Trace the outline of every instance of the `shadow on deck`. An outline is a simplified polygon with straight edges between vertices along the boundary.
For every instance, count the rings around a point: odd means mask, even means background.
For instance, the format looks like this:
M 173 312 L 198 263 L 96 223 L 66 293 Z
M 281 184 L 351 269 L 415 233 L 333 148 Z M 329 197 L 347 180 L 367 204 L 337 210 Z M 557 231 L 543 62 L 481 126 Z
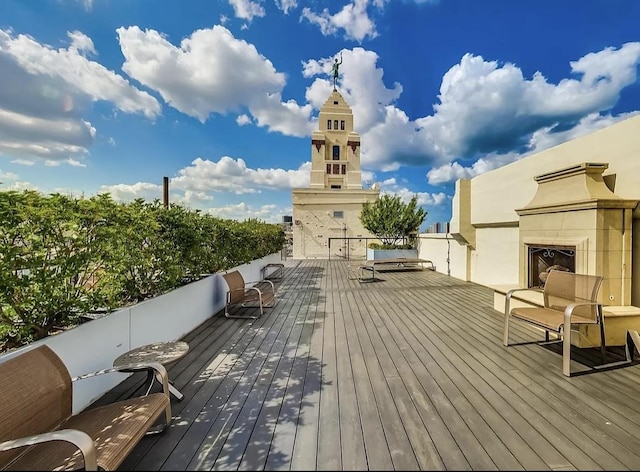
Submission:
M 145 438 L 122 465 L 122 470 L 344 470 L 348 469 L 443 470 L 546 470 L 640 469 L 640 369 L 637 365 L 570 378 L 561 375 L 561 356 L 552 349 L 529 343 L 506 348 L 501 343 L 503 315 L 493 310 L 492 290 L 430 271 L 381 272 L 379 284 L 364 284 L 349 279 L 346 261 L 288 261 L 275 306 L 257 320 L 227 319 L 219 313 L 183 338 L 191 347 L 187 355 L 169 368 L 169 376 L 186 397 L 181 403 L 172 398 L 174 422 L 164 434 Z M 103 397 L 98 404 L 133 394 L 141 385 L 144 378 L 133 376 Z M 540 338 L 531 327 L 513 323 L 513 340 L 523 342 Z

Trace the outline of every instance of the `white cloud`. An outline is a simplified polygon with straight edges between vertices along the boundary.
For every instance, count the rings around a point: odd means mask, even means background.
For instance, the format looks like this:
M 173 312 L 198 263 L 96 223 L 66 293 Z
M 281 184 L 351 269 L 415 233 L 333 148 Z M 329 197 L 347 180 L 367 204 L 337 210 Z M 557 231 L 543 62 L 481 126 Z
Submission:
M 419 192 L 415 192 L 405 188 L 401 188 L 393 191 L 383 191 L 383 193 L 394 195 L 398 195 L 404 203 L 408 203 L 414 196 L 417 197 L 417 204 L 420 206 L 439 206 L 447 200 L 447 196 L 443 192 L 437 193 Z
M 563 131 L 555 131 L 553 126 L 542 128 L 532 134 L 526 149 L 523 153 L 511 152 L 502 154 L 496 153 L 490 153 L 477 160 L 471 166 L 463 166 L 458 162 L 448 163 L 430 170 L 427 174 L 428 184 L 436 185 L 461 179 L 469 179 L 500 167 L 528 156 L 603 128 L 640 113 L 636 112 L 622 114 L 615 117 L 610 115 L 602 116 L 597 113 L 590 114 L 581 119 L 575 126 Z
M 304 136 L 311 132 L 310 118 L 311 106 L 299 106 L 293 99 L 283 103 L 280 95 L 285 83 L 285 74 L 276 71 L 272 63 L 258 52 L 253 45 L 235 38 L 229 30 L 217 24 L 214 28 L 198 30 L 182 40 L 179 46 L 174 46 L 159 32 L 152 30 L 141 31 L 137 26 L 117 29 L 122 51 L 125 57 L 123 70 L 143 84 L 158 91 L 167 103 L 178 110 L 204 122 L 211 113 L 223 114 L 247 109 L 256 119 L 258 125 L 287 135 Z
M 143 113 L 150 118 L 156 117 L 160 112 L 160 105 L 151 95 L 134 87 L 125 79 L 96 62 L 88 60 L 82 53 L 93 51 L 93 44 L 89 38 L 78 32 L 68 33 L 73 43 L 68 49 L 61 48 L 57 49 L 39 43 L 29 36 L 20 34 L 14 37 L 10 32 L 0 30 L 0 47 L 6 56 L 10 57 L 29 74 L 57 78 L 77 92 L 85 94 L 93 100 L 103 100 L 113 102 L 118 109 L 128 113 Z
M 36 162 L 32 160 L 20 159 L 15 159 L 11 161 L 11 162 L 16 164 L 28 166 L 33 166 L 35 163 Z
M 361 133 L 366 133 L 370 128 L 384 119 L 385 113 L 385 107 L 397 99 L 402 92 L 402 86 L 396 82 L 391 89 L 387 88 L 383 81 L 384 70 L 376 66 L 379 56 L 374 52 L 357 47 L 352 50 L 341 50 L 342 63 L 340 67 L 339 91 L 353 110 L 356 130 Z M 314 107 L 319 109 L 324 103 L 331 92 L 333 87 L 332 82 L 323 78 L 316 78 L 306 92 L 306 98 Z M 336 57 L 330 57 L 316 60 L 310 60 L 303 63 L 303 75 L 308 78 L 319 75 L 331 75 L 332 65 Z
M 196 158 L 191 165 L 180 170 L 177 177 L 171 178 L 171 186 L 176 189 L 200 192 L 214 192 L 225 191 L 237 194 L 258 193 L 265 189 L 274 190 L 288 190 L 295 187 L 305 187 L 309 186 L 310 162 L 305 162 L 296 170 L 248 168 L 244 160 L 240 158 L 236 160 L 225 155 L 217 162 Z
M 290 10 L 291 10 L 295 9 L 298 5 L 298 4 L 297 0 L 275 0 L 275 3 L 278 9 L 282 10 L 285 14 L 288 14 Z
M 255 2 L 250 0 L 228 0 L 230 5 L 233 7 L 235 15 L 238 18 L 244 19 L 250 22 L 252 21 L 254 17 L 261 17 L 265 16 L 265 11 L 259 2 Z
M 2 86 L 0 90 L 0 154 L 9 156 L 20 162 L 34 162 L 40 160 L 66 162 L 73 165 L 85 157 L 95 137 L 96 129 L 81 117 L 90 109 L 92 102 L 100 100 L 110 101 L 118 108 L 126 112 L 143 113 L 149 117 L 155 117 L 160 111 L 160 105 L 152 96 L 133 87 L 125 79 L 97 63 L 87 59 L 86 54 L 96 54 L 92 40 L 81 32 L 75 31 L 68 33 L 70 44 L 68 48 L 53 48 L 25 35 L 16 35 L 10 30 L 0 30 L 0 69 L 2 73 Z
M 113 199 L 121 201 L 132 201 L 138 198 L 142 198 L 148 201 L 152 201 L 156 199 L 162 199 L 162 186 L 156 184 L 141 182 L 134 184 L 126 184 L 102 185 L 97 193 L 110 193 Z
M 93 0 L 78 0 L 83 6 L 86 11 L 91 11 L 93 7 Z
M 282 221 L 282 216 L 288 214 L 289 216 L 292 212 L 286 212 L 286 209 L 279 208 L 275 205 L 270 204 L 261 206 L 256 208 L 244 202 L 233 204 L 221 207 L 210 207 L 204 210 L 204 212 L 220 218 L 229 219 L 233 219 L 241 221 L 251 218 L 255 218 L 270 223 L 278 223 Z
M 243 126 L 251 123 L 251 119 L 245 114 L 241 114 L 243 115 L 239 115 L 236 119 L 236 121 L 239 126 Z
M 323 35 L 332 35 L 337 33 L 338 31 L 343 30 L 346 38 L 355 40 L 360 42 L 367 37 L 371 39 L 375 38 L 378 34 L 374 23 L 369 16 L 367 9 L 370 0 L 352 0 L 352 2 L 344 6 L 339 12 L 332 15 L 326 7 L 322 12 L 318 13 L 313 12 L 310 8 L 305 7 L 302 12 L 302 17 L 319 27 Z
M 572 70 L 579 78 L 566 78 L 555 84 L 549 83 L 540 72 L 529 79 L 524 77 L 521 70 L 513 64 L 485 61 L 482 57 L 467 54 L 443 76 L 440 92 L 433 114 L 413 120 L 395 104 L 403 89 L 398 83 L 392 88 L 385 87 L 382 69 L 377 67 L 378 56 L 373 52 L 358 48 L 343 52 L 344 59 L 338 88 L 354 111 L 355 127 L 362 137 L 362 166 L 371 169 L 395 170 L 404 165 L 436 165 L 431 178 L 440 181 L 447 175 L 471 174 L 487 166 L 489 161 L 496 160 L 493 165 L 499 165 L 504 154 L 512 152 L 520 153 L 540 148 L 543 139 L 557 143 L 572 136 L 571 132 L 556 132 L 561 129 L 572 129 L 584 119 L 587 120 L 573 131 L 578 134 L 584 126 L 594 127 L 611 119 L 599 115 L 615 105 L 623 88 L 637 81 L 637 67 L 640 62 L 640 41 L 588 54 L 571 64 Z M 306 99 L 318 109 L 331 91 L 332 84 L 325 78 L 317 77 L 307 90 Z M 303 62 L 303 76 L 308 77 L 330 75 L 333 57 Z M 463 171 L 450 164 L 455 160 L 483 157 L 478 167 Z M 540 142 L 535 146 L 532 140 Z
M 17 174 L 9 172 L 2 172 L 0 169 L 0 181 L 15 180 L 19 179 L 18 178 Z
M 71 41 L 71 44 L 69 48 L 70 51 L 75 51 L 80 54 L 87 52 L 93 54 L 97 54 L 95 47 L 92 40 L 82 32 L 76 30 L 72 32 L 66 32 Z
M 447 200 L 447 196 L 442 192 L 437 193 L 417 192 L 411 190 L 398 184 L 396 179 L 392 177 L 379 182 L 380 186 L 381 194 L 395 195 L 399 196 L 404 203 L 408 203 L 414 196 L 417 197 L 417 203 L 421 206 L 439 206 Z
M 16 181 L 8 184 L 6 183 L 2 185 L 6 188 L 3 190 L 14 191 L 18 191 L 29 190 L 40 191 L 40 189 L 32 183 L 24 181 Z
M 485 61 L 482 57 L 466 54 L 458 65 L 451 68 L 443 78 L 439 97 L 441 102 L 434 106 L 435 115 L 416 120 L 416 124 L 436 141 L 442 156 L 450 158 L 478 153 L 508 150 L 527 142 L 533 132 L 543 127 L 572 123 L 585 116 L 612 108 L 617 101 L 621 90 L 637 80 L 637 66 L 640 62 L 640 43 L 627 43 L 619 49 L 607 48 L 599 52 L 588 54 L 571 64 L 573 74 L 581 75 L 580 79 L 563 79 L 557 84 L 550 84 L 539 71 L 530 79 L 524 78 L 520 69 L 512 64 L 498 65 L 497 61 Z

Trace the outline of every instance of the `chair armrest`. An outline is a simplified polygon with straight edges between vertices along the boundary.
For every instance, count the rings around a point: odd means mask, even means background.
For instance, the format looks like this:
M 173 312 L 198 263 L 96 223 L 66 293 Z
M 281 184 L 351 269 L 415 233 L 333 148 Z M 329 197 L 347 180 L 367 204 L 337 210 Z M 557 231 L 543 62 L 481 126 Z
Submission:
M 127 373 L 141 371 L 148 371 L 153 370 L 160 377 L 163 388 L 163 391 L 168 397 L 170 392 L 169 390 L 168 375 L 165 367 L 160 362 L 150 362 L 148 363 L 142 363 L 126 364 L 116 367 L 101 370 L 85 374 L 72 378 L 72 382 L 89 378 L 108 373 Z
M 261 306 L 262 304 L 262 292 L 259 288 L 255 287 L 247 287 L 246 289 L 248 293 L 251 290 L 255 290 L 258 294 L 259 302 Z
M 523 291 L 533 291 L 539 293 L 543 293 L 545 292 L 541 289 L 537 288 L 515 288 L 517 289 L 513 289 L 509 290 L 506 294 L 505 301 L 505 315 L 510 315 L 510 303 L 513 293 Z
M 274 282 L 268 279 L 261 279 L 263 280 L 247 282 L 245 283 L 250 284 L 256 285 L 262 283 L 266 283 L 270 284 L 272 292 L 275 293 L 275 286 Z M 250 288 L 254 288 L 252 287 L 247 287 Z
M 268 283 L 270 286 L 271 284 L 271 291 L 272 289 L 275 293 L 276 287 L 272 280 L 267 279 L 263 279 L 261 280 L 253 280 L 250 282 L 245 282 L 246 284 L 251 285 L 257 285 L 263 283 Z M 249 288 L 253 288 L 251 287 L 246 287 Z
M 601 308 L 597 312 L 600 319 L 599 321 L 603 323 L 602 316 L 603 318 L 602 311 L 602 304 L 597 302 L 583 302 L 579 303 L 574 303 L 570 304 L 565 308 L 564 312 L 564 316 L 565 322 L 569 320 L 569 322 L 575 308 L 582 306 L 596 306 Z
M 95 445 L 91 437 L 83 431 L 71 429 L 64 429 L 7 441 L 0 443 L 0 452 L 9 450 L 20 447 L 29 446 L 52 441 L 62 441 L 70 443 L 77 447 L 80 451 L 83 457 L 84 461 L 85 470 L 98 470 Z

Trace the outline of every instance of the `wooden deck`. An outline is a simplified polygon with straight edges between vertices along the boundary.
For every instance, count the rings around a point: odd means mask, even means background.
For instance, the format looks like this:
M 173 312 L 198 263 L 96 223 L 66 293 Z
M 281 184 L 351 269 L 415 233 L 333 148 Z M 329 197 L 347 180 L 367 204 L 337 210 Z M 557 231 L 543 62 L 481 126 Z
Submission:
M 560 352 L 533 343 L 505 348 L 502 344 L 503 315 L 492 309 L 492 290 L 428 270 L 377 273 L 378 282 L 349 280 L 346 261 L 319 261 L 286 261 L 285 278 L 279 282 L 279 301 L 258 320 L 227 319 L 219 313 L 184 338 L 192 347 L 187 355 L 169 368 L 170 377 L 186 397 L 181 403 L 172 398 L 174 422 L 162 435 L 145 437 L 123 465 L 121 470 L 392 470 L 546 470 L 640 470 L 640 365 L 567 378 L 562 375 Z M 135 392 L 144 378 L 133 376 L 99 401 L 110 401 Z M 511 340 L 542 339 L 534 329 L 514 321 Z

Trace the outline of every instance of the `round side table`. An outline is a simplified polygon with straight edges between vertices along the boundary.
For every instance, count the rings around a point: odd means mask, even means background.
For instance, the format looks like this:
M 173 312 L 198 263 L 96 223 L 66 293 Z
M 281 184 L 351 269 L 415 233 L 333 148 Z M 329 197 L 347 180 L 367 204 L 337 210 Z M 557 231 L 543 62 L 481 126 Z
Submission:
M 131 350 L 117 357 L 113 362 L 113 367 L 120 367 L 124 365 L 131 364 L 154 362 L 158 362 L 164 366 L 172 363 L 183 357 L 189 351 L 189 346 L 186 342 L 180 341 L 173 341 L 171 342 L 161 342 L 145 345 Z M 174 387 L 172 383 L 169 383 L 169 390 L 178 400 L 182 400 L 184 396 L 179 390 Z M 151 388 L 155 377 L 153 373 L 149 372 L 145 385 L 148 394 Z

